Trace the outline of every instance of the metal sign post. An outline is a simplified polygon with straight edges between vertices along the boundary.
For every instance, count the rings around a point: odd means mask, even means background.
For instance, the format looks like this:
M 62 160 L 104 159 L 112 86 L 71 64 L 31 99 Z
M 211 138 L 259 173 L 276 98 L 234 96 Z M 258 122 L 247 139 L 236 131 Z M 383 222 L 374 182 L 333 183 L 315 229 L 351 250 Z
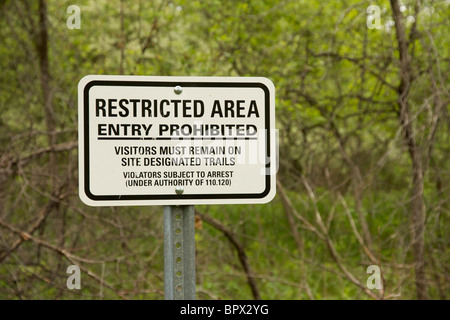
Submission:
M 164 284 L 165 300 L 195 300 L 195 215 L 194 206 L 188 205 L 186 206 L 164 206 Z

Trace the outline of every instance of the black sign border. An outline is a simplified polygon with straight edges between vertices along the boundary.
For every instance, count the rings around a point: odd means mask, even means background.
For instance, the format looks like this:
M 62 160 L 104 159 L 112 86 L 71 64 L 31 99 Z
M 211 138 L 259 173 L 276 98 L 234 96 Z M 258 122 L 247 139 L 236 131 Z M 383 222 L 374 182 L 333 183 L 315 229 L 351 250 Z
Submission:
M 224 194 L 201 194 L 165 195 L 150 194 L 128 195 L 95 195 L 90 191 L 89 140 L 89 92 L 92 87 L 97 86 L 128 86 L 151 87 L 174 87 L 178 85 L 182 87 L 194 87 L 243 88 L 260 88 L 264 91 L 265 97 L 265 112 L 266 148 L 265 153 L 269 159 L 271 159 L 270 136 L 270 110 L 271 104 L 269 88 L 265 84 L 258 82 L 204 82 L 198 81 L 194 82 L 178 81 L 151 81 L 115 80 L 93 80 L 85 84 L 83 91 L 84 125 L 84 187 L 85 195 L 90 199 L 94 201 L 140 201 L 163 200 L 193 200 L 248 199 L 261 199 L 267 196 L 271 190 L 271 175 L 267 173 L 265 178 L 266 188 L 262 193 L 250 193 L 246 194 L 242 193 Z M 270 173 L 271 160 L 265 165 Z

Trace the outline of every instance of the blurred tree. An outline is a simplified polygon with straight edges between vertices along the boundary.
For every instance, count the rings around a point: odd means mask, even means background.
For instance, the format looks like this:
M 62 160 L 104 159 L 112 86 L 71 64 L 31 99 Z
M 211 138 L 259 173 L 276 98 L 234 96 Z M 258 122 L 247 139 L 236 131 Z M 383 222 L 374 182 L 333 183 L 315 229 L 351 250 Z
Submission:
M 265 206 L 198 206 L 199 215 L 207 224 L 197 231 L 197 278 L 199 298 L 256 298 L 271 299 L 362 298 L 384 299 L 395 298 L 448 298 L 448 234 L 450 170 L 449 63 L 449 2 L 444 0 L 381 0 L 376 3 L 380 8 L 381 29 L 367 29 L 367 8 L 373 1 L 240 0 L 79 1 L 82 22 L 80 30 L 66 28 L 68 0 L 58 1 L 0 0 L 0 244 L 0 298 L 163 298 L 162 217 L 160 208 L 88 208 L 79 201 L 77 193 L 77 82 L 86 74 L 257 76 L 269 77 L 276 85 L 276 119 L 280 134 L 280 169 L 278 173 L 278 198 Z M 78 264 L 84 274 L 81 291 L 69 291 L 65 286 L 67 264 Z M 381 269 L 383 290 L 366 288 L 367 266 L 377 264 Z

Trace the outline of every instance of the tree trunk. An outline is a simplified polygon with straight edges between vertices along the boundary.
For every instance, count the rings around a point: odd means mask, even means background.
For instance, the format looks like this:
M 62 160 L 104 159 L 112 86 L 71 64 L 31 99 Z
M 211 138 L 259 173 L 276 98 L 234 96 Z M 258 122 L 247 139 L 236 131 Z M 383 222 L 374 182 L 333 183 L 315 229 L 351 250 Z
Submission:
M 423 190 L 424 183 L 423 178 L 422 152 L 417 143 L 414 130 L 412 123 L 411 111 L 408 102 L 410 89 L 412 83 L 410 58 L 408 52 L 408 43 L 403 25 L 401 13 L 398 0 L 390 0 L 393 16 L 395 22 L 396 34 L 401 66 L 400 75 L 401 80 L 398 89 L 399 120 L 402 129 L 404 143 L 407 147 L 412 163 L 412 197 L 410 205 L 414 235 L 413 246 L 415 265 L 415 281 L 418 299 L 428 299 L 424 255 L 424 240 L 425 208 Z

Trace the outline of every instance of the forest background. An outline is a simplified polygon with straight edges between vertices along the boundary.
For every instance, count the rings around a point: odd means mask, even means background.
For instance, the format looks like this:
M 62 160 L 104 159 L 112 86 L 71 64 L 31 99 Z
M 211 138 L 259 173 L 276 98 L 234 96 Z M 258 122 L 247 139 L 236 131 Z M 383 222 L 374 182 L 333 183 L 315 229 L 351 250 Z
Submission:
M 196 277 L 198 299 L 448 299 L 450 292 L 449 258 L 450 132 L 449 96 L 450 0 L 333 1 L 307 0 L 216 0 L 90 1 L 0 0 L 0 211 L 0 299 L 164 299 L 162 207 L 87 207 L 78 197 L 77 84 L 87 74 L 174 76 L 263 76 L 272 80 L 276 88 L 276 125 L 279 130 L 279 170 L 277 176 L 277 197 L 265 205 L 196 206 Z M 66 285 L 70 264 L 81 268 L 81 290 L 69 290 Z M 379 266 L 382 289 L 368 287 L 368 266 Z M 81 28 L 70 29 L 68 6 L 80 7 Z

